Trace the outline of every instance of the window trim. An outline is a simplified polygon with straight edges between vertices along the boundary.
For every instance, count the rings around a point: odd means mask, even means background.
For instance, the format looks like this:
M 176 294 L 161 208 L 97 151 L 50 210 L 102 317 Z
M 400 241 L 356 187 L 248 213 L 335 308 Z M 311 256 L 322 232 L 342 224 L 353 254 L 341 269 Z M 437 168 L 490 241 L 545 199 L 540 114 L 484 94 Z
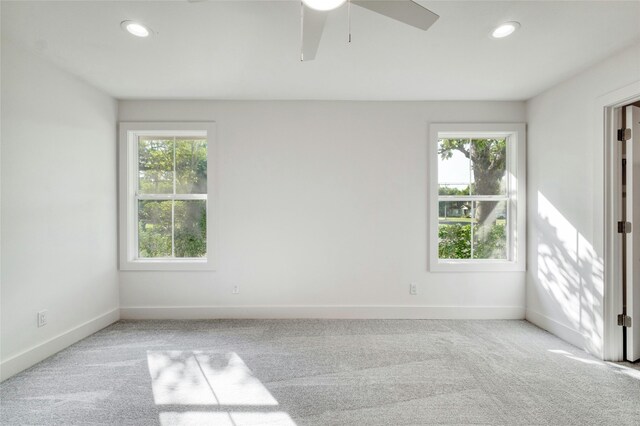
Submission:
M 119 122 L 119 206 L 119 270 L 182 271 L 215 270 L 216 248 L 215 227 L 216 191 L 215 180 L 216 128 L 214 122 Z M 167 258 L 143 259 L 137 258 L 137 205 L 135 201 L 138 181 L 137 176 L 137 158 L 136 143 L 137 137 L 146 135 L 161 136 L 206 136 L 207 140 L 207 237 L 207 259 L 187 258 L 183 259 Z M 202 199 L 202 194 L 190 194 L 187 198 Z M 173 199 L 175 194 L 167 194 L 166 198 L 158 195 L 158 199 Z
M 435 272 L 458 272 L 525 271 L 526 267 L 526 123 L 432 123 L 429 127 L 429 149 L 428 220 L 429 240 L 428 258 L 429 270 Z M 507 137 L 507 173 L 509 181 L 509 212 L 514 219 L 509 222 L 508 236 L 511 241 L 508 249 L 512 256 L 511 260 L 477 259 L 462 260 L 458 259 L 439 259 L 438 252 L 439 193 L 438 188 L 438 141 L 442 136 L 463 138 L 494 137 Z

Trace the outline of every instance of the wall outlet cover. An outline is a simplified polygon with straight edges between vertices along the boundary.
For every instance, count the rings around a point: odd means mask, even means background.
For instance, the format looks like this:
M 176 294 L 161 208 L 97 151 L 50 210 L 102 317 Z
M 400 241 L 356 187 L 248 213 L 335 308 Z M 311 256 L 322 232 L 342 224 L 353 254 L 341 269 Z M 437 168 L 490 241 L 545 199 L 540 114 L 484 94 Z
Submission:
M 47 321 L 48 311 L 46 310 L 44 310 L 37 313 L 37 326 L 40 327 L 47 325 Z
M 410 294 L 413 295 L 417 295 L 417 283 L 411 283 L 410 286 Z

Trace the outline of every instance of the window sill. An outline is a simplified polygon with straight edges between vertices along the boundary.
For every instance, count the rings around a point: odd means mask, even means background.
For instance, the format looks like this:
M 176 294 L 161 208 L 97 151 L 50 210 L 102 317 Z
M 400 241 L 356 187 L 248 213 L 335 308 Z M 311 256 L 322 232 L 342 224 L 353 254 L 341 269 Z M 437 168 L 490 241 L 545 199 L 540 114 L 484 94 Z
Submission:
M 436 262 L 432 262 L 430 266 L 430 271 L 433 272 L 526 272 L 526 266 L 524 262 L 508 261 L 458 261 L 454 260 L 450 261 L 443 260 L 439 260 Z
M 132 260 L 120 263 L 120 271 L 215 271 L 215 266 L 211 260 L 196 260 L 194 259 L 184 260 L 149 259 L 147 260 Z

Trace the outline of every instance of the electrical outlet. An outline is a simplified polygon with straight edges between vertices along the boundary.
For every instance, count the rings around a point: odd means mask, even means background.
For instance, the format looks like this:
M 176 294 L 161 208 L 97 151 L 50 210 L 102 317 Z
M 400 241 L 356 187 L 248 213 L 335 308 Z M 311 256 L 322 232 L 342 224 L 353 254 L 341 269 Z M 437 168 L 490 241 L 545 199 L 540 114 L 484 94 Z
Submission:
M 238 286 L 237 284 L 233 286 L 232 290 L 232 294 L 238 294 L 240 293 L 240 289 L 239 284 Z
M 417 295 L 417 283 L 413 282 L 411 283 L 410 284 L 410 294 L 413 295 Z
M 47 325 L 47 321 L 48 311 L 46 310 L 44 310 L 37 313 L 37 326 L 40 327 Z

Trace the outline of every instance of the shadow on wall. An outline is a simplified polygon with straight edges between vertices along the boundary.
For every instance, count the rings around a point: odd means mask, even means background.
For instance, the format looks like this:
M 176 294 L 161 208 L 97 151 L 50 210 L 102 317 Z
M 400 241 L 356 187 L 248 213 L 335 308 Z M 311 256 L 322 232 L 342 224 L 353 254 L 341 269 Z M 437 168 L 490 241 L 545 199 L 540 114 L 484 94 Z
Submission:
M 538 234 L 529 273 L 530 277 L 537 283 L 534 287 L 539 304 L 534 311 L 566 326 L 581 334 L 585 342 L 585 349 L 594 354 L 602 354 L 603 346 L 603 277 L 604 271 L 603 260 L 597 253 L 590 242 L 575 227 L 542 193 L 537 193 L 537 214 L 535 218 L 535 226 Z

